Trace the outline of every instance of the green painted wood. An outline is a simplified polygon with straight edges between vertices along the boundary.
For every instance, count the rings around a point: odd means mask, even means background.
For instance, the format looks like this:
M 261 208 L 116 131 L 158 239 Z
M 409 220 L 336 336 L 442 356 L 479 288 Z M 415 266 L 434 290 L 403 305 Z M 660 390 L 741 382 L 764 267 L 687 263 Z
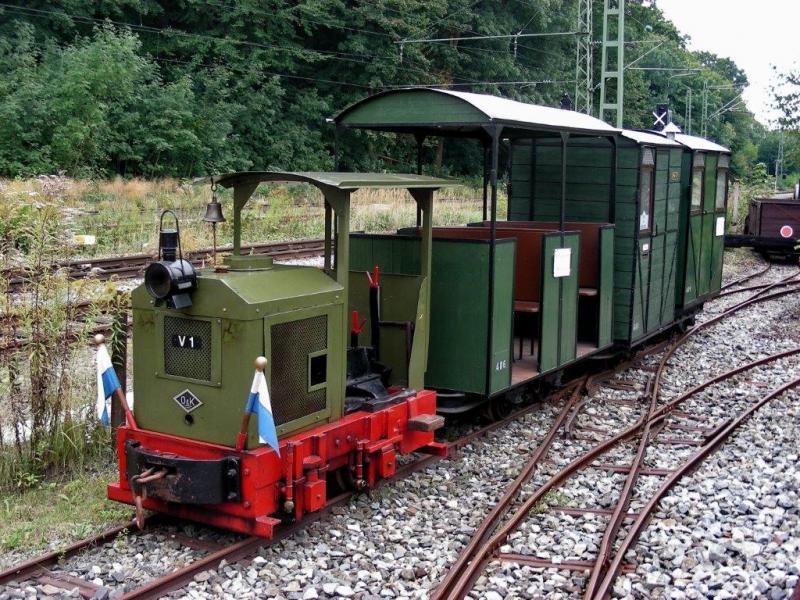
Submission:
M 724 255 L 724 241 L 725 221 L 727 217 L 727 198 L 725 198 L 723 208 L 716 210 L 716 198 L 715 200 L 714 223 L 714 234 L 711 273 L 710 292 L 715 293 L 719 291 L 722 283 L 722 274 Z M 725 170 L 721 171 L 717 170 L 717 181 L 715 181 L 715 190 L 717 190 L 717 184 L 720 178 L 724 178 L 728 176 Z M 722 219 L 723 225 L 722 227 L 723 235 L 717 235 L 717 221 Z
M 560 247 L 560 236 L 543 236 L 543 243 L 541 273 L 542 277 L 540 311 L 541 333 L 539 347 L 539 372 L 545 372 L 555 369 L 558 365 L 558 360 L 560 297 L 560 283 L 558 279 L 553 277 L 553 257 L 555 249 Z
M 540 312 L 542 331 L 540 343 L 539 366 L 540 373 L 550 371 L 574 359 L 576 355 L 577 338 L 578 269 L 580 238 L 579 233 L 565 233 L 563 244 L 561 233 L 543 235 L 542 268 L 542 290 Z M 571 252 L 570 275 L 563 277 L 555 277 L 553 272 L 555 251 L 560 248 L 569 248 Z
M 652 237 L 650 241 L 651 245 L 650 263 L 648 276 L 649 280 L 649 284 L 647 293 L 646 324 L 646 329 L 648 333 L 652 332 L 660 328 L 662 312 L 662 292 L 664 273 L 664 233 Z
M 615 246 L 614 229 L 610 227 L 601 229 L 600 234 L 600 275 L 598 316 L 599 320 L 598 343 L 599 347 L 604 347 L 613 342 L 614 277 Z
M 487 121 L 486 116 L 471 105 L 455 97 L 444 94 L 432 93 L 425 90 L 411 90 L 402 94 L 382 96 L 373 101 L 360 104 L 347 112 L 341 122 L 347 125 L 378 123 L 394 125 L 415 124 L 427 124 L 434 125 L 458 123 L 483 123 Z
M 692 299 L 687 296 L 687 284 L 693 289 L 694 271 L 694 261 L 691 238 L 690 204 L 691 152 L 687 150 L 671 151 L 671 171 L 678 171 L 680 177 L 677 223 L 678 236 L 677 245 L 677 260 L 675 290 L 675 301 L 676 307 L 682 308 Z M 689 272 L 690 268 L 692 272 L 690 280 Z
M 486 390 L 488 296 L 489 244 L 442 240 L 434 240 L 431 288 L 431 326 L 428 369 L 426 375 L 426 387 L 462 391 L 483 395 Z M 465 267 L 469 269 L 470 277 L 465 277 Z
M 561 322 L 559 366 L 565 364 L 576 359 L 577 346 L 578 303 L 580 244 L 580 233 L 568 233 L 564 235 L 563 247 L 571 249 L 570 276 L 560 278 L 562 282 L 560 293 Z
M 677 232 L 667 232 L 665 236 L 665 252 L 664 273 L 661 298 L 661 326 L 663 327 L 673 321 L 675 316 L 675 287 L 677 263 L 678 245 L 678 237 Z
M 650 255 L 648 247 L 650 243 L 649 237 L 644 239 L 640 239 L 638 243 L 638 258 L 636 267 L 634 270 L 634 282 L 632 300 L 631 342 L 647 334 L 647 311 L 650 265 Z
M 700 281 L 700 258 L 702 239 L 702 215 L 689 215 L 689 222 L 686 274 L 684 286 L 684 306 L 688 306 L 696 300 L 701 294 Z
M 490 393 L 494 394 L 509 387 L 511 383 L 512 355 L 511 356 L 513 321 L 513 292 L 516 244 L 514 239 L 509 239 L 497 244 L 495 252 L 495 280 L 493 306 L 493 312 L 492 347 L 490 361 Z
M 583 202 L 588 201 L 601 202 L 607 206 L 608 200 L 609 186 L 596 184 L 582 183 L 568 183 L 567 188 L 567 199 L 570 201 L 579 201 Z M 534 197 L 537 201 L 541 199 L 551 199 L 560 201 L 561 195 L 561 183 L 541 181 L 537 177 L 533 187 Z
M 483 395 L 486 390 L 486 367 L 488 359 L 492 364 L 491 393 L 497 392 L 510 386 L 512 299 L 515 243 L 513 239 L 497 241 L 495 270 L 496 280 L 493 317 L 494 321 L 491 356 L 487 357 L 486 337 L 487 329 L 489 244 L 484 242 L 434 239 L 432 255 L 430 338 L 428 352 L 428 370 L 424 379 L 427 387 L 468 392 Z M 403 235 L 394 236 L 353 234 L 351 238 L 351 271 L 371 271 L 373 264 L 378 264 L 384 274 L 419 274 L 419 238 Z M 495 368 L 504 361 L 505 368 Z
M 610 163 L 611 150 L 608 146 L 589 148 L 577 146 L 571 141 L 568 148 L 568 156 L 567 163 L 568 167 L 607 167 Z M 560 145 L 547 144 L 544 140 L 536 142 L 536 163 L 542 165 L 557 166 L 561 165 Z M 629 152 L 623 149 L 618 152 L 618 166 L 622 168 L 636 168 L 638 164 L 638 151 Z
M 713 213 L 709 213 L 697 218 L 703 223 L 700 230 L 701 244 L 700 251 L 698 281 L 698 296 L 705 296 L 709 293 L 710 289 L 711 268 L 713 249 Z
M 715 211 L 716 191 L 716 185 L 718 161 L 718 153 L 709 153 L 706 155 L 704 181 L 704 187 L 703 208 L 708 213 L 712 213 Z

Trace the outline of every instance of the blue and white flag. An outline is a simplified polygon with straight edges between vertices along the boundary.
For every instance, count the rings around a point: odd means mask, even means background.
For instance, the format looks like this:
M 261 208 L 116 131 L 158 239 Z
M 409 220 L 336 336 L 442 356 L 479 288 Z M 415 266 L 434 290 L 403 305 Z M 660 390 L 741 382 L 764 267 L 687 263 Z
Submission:
M 257 370 L 252 383 L 251 390 L 248 400 L 246 411 L 257 416 L 258 424 L 259 442 L 270 446 L 280 455 L 277 433 L 272 412 L 270 396 L 266 379 L 264 372 Z
M 97 368 L 97 401 L 96 406 L 98 418 L 104 426 L 109 426 L 110 422 L 108 405 L 107 401 L 121 385 L 111 362 L 111 360 L 105 344 L 100 344 L 97 348 L 96 360 Z

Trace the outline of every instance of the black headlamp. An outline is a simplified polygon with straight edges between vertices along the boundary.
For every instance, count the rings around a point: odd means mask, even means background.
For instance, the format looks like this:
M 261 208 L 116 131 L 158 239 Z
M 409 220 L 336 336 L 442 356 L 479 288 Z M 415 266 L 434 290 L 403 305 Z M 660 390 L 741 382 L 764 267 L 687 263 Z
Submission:
M 174 212 L 170 210 L 164 210 L 161 215 L 159 231 L 159 261 L 150 264 L 145 271 L 144 278 L 145 287 L 150 295 L 155 299 L 157 305 L 165 301 L 170 308 L 182 309 L 192 306 L 191 294 L 197 287 L 197 276 L 194 267 L 187 261 L 183 259 L 180 238 L 178 220 Z M 164 216 L 168 213 L 175 219 L 175 229 L 165 229 L 163 225 Z

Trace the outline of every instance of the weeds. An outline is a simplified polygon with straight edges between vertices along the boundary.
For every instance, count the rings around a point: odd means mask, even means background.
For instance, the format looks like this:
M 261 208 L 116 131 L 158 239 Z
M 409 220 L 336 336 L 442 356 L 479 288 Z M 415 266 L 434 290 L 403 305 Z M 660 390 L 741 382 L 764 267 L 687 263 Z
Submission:
M 53 544 L 56 539 L 59 544 L 67 544 L 76 539 L 84 538 L 112 524 L 117 524 L 131 515 L 130 507 L 112 502 L 105 498 L 105 483 L 114 476 L 114 467 L 110 466 L 100 470 L 90 469 L 74 475 L 74 479 L 66 483 L 52 481 L 43 483 L 32 489 L 15 491 L 5 494 L 0 509 L 0 570 L 15 560 L 13 555 L 8 556 L 5 551 L 24 547 L 26 552 L 33 552 L 48 546 L 54 549 Z
M 0 237 L 0 289 L 3 293 L 0 308 L 0 427 L 0 489 L 26 489 L 36 487 L 45 477 L 81 468 L 100 453 L 100 448 L 108 445 L 108 434 L 100 429 L 91 415 L 91 401 L 94 384 L 92 362 L 87 342 L 91 319 L 81 318 L 77 301 L 87 283 L 76 284 L 63 269 L 53 269 L 52 265 L 69 253 L 69 231 L 63 226 L 62 203 L 65 186 L 59 181 L 47 180 L 39 183 L 40 191 L 33 196 L 26 194 L 7 195 L 2 205 L 4 228 Z M 12 279 L 17 284 L 10 294 Z

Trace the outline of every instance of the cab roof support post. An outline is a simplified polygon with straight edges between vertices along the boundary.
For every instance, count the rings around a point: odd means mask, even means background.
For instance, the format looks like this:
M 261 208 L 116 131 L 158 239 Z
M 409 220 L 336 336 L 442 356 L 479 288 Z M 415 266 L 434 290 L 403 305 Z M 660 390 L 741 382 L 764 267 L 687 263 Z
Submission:
M 241 255 L 241 230 L 242 226 L 241 215 L 241 211 L 252 195 L 258 185 L 258 182 L 243 182 L 234 187 L 233 193 L 234 205 L 233 228 L 233 255 Z
M 423 144 L 426 137 L 425 134 L 419 133 L 414 134 L 416 140 L 417 148 L 417 156 L 416 173 L 421 176 L 422 173 L 422 154 Z M 417 206 L 416 217 L 416 225 L 419 229 L 422 223 L 422 218 L 421 209 L 418 202 Z
M 432 224 L 433 218 L 432 213 L 434 189 L 424 188 L 409 188 L 408 190 L 416 202 L 417 208 L 422 216 L 421 229 L 421 242 L 420 255 L 425 258 L 420 265 L 420 275 L 429 279 L 431 270 L 432 242 Z
M 327 273 L 331 273 L 332 260 L 331 262 L 332 240 L 332 209 L 330 204 L 325 198 L 324 203 L 325 214 L 324 212 L 324 269 Z
M 349 254 L 349 238 L 350 196 L 351 192 L 327 186 L 319 186 L 325 198 L 326 212 L 329 206 L 333 209 L 333 232 L 334 252 L 333 269 L 336 281 L 342 285 L 347 293 Z M 346 306 L 347 298 L 344 300 Z
M 424 298 L 424 303 L 421 308 L 425 332 L 430 332 L 430 296 L 432 252 L 433 195 L 436 190 L 432 189 L 422 189 L 408 188 L 409 192 L 415 200 L 418 208 L 422 215 L 422 221 L 420 255 L 420 275 L 422 279 L 420 293 Z M 424 370 L 412 373 L 412 365 L 409 363 L 409 386 L 418 389 L 424 388 Z M 429 342 L 424 335 L 419 341 L 424 351 L 422 364 L 427 364 Z M 414 343 L 415 347 L 418 342 L 415 334 Z

